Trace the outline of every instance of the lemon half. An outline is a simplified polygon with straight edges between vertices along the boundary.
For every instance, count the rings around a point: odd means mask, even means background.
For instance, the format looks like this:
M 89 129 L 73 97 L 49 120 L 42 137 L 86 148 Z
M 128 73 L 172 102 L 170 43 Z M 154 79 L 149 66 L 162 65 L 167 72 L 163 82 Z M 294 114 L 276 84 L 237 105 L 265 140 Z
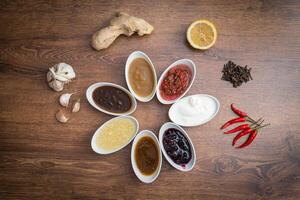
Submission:
M 188 28 L 187 33 L 187 39 L 191 46 L 197 49 L 201 49 L 202 50 L 208 49 L 214 45 L 217 39 L 217 33 L 215 25 L 211 22 L 207 20 L 203 19 L 193 22 Z

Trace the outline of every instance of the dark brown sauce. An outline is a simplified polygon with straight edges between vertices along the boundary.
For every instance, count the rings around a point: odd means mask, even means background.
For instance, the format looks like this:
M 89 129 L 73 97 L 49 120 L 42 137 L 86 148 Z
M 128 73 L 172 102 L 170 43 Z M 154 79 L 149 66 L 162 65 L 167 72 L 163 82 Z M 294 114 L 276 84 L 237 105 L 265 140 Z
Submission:
M 140 170 L 142 174 L 147 175 L 152 175 L 156 170 L 158 166 L 159 158 L 159 153 L 158 148 L 154 140 L 150 137 L 149 136 L 145 136 L 140 139 L 137 143 L 135 150 L 135 160 L 137 164 L 138 169 Z
M 103 86 L 94 90 L 92 96 L 93 99 L 98 106 L 107 111 L 117 113 L 122 113 L 126 112 L 131 109 L 132 103 L 130 96 L 127 93 L 120 89 L 112 86 Z

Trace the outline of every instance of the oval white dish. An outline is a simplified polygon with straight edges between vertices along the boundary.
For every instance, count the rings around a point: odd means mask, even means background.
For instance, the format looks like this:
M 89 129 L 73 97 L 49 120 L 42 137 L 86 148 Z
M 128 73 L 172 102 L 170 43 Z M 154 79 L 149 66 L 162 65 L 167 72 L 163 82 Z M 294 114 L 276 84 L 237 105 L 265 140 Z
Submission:
M 196 156 L 195 149 L 191 140 L 185 130 L 178 125 L 174 123 L 170 122 L 166 122 L 168 123 L 163 124 L 159 132 L 159 140 L 161 147 L 162 152 L 167 161 L 175 168 L 180 171 L 184 171 L 184 172 L 192 170 L 196 162 Z M 172 128 L 180 130 L 184 136 L 185 136 L 188 141 L 190 145 L 192 157 L 190 161 L 186 164 L 184 166 L 176 164 L 168 155 L 163 145 L 163 137 L 166 130 L 170 129 L 171 128 Z
M 182 60 L 178 60 L 171 64 L 162 74 L 159 79 L 156 89 L 156 95 L 159 101 L 163 104 L 171 104 L 175 102 L 181 98 L 188 92 L 192 85 L 196 76 L 196 67 L 193 61 L 189 59 L 180 59 Z M 184 93 L 174 100 L 166 100 L 161 97 L 160 90 L 160 86 L 168 71 L 172 68 L 179 64 L 183 64 L 189 67 L 192 72 L 192 75 L 191 80 L 188 87 Z
M 129 144 L 133 139 L 136 135 L 138 131 L 139 127 L 139 123 L 138 122 L 134 117 L 130 116 L 118 116 L 120 117 L 116 117 L 109 120 L 100 126 L 95 132 L 92 138 L 91 142 L 91 146 L 94 152 L 98 153 L 99 154 L 110 154 L 116 152 L 120 150 Z M 119 118 L 126 118 L 131 120 L 135 123 L 136 127 L 135 133 L 133 135 L 129 140 L 129 141 L 120 147 L 112 151 L 108 151 L 104 149 L 100 148 L 102 147 L 97 146 L 96 141 L 96 137 L 97 139 L 98 134 L 102 134 L 100 132 L 103 127 L 107 125 L 107 124 L 112 122 L 114 120 Z
M 173 104 L 170 108 L 168 113 L 171 121 L 181 126 L 189 127 L 192 126 L 196 126 L 201 125 L 208 122 L 214 118 L 218 112 L 220 107 L 220 104 L 218 100 L 214 97 L 210 95 L 204 94 L 195 94 L 197 95 L 193 95 L 184 97 Z M 193 120 L 196 119 L 198 120 Z
M 156 92 L 157 81 L 157 77 L 155 68 L 151 60 L 144 52 L 138 51 L 134 51 L 128 56 L 125 67 L 125 74 L 126 82 L 130 92 L 131 92 L 136 99 L 142 102 L 149 102 L 154 96 Z M 150 66 L 153 72 L 154 76 L 154 85 L 153 90 L 150 95 L 146 97 L 138 96 L 134 91 L 131 86 L 129 82 L 129 76 L 128 78 L 129 69 L 130 65 L 135 58 L 142 58 L 146 60 Z
M 133 170 L 135 174 L 138 178 L 141 181 L 145 183 L 151 183 L 156 180 L 160 173 L 162 164 L 162 156 L 160 144 L 156 136 L 152 131 L 147 130 L 143 130 L 137 134 L 133 142 L 131 150 L 131 162 Z M 158 148 L 159 152 L 159 161 L 158 166 L 155 172 L 151 175 L 145 175 L 141 173 L 137 166 L 135 159 L 135 149 L 138 141 L 143 137 L 146 137 L 144 136 L 148 136 L 152 138 L 155 142 Z
M 105 82 L 99 82 L 91 85 L 90 85 L 86 91 L 86 97 L 89 103 L 95 108 L 100 111 L 110 115 L 116 116 L 127 115 L 131 114 L 136 110 L 137 104 L 137 103 L 134 97 L 128 90 L 121 86 L 113 83 Z M 94 90 L 103 86 L 110 86 L 118 88 L 122 90 L 129 95 L 130 98 L 132 103 L 131 107 L 127 112 L 121 113 L 117 113 L 108 111 L 98 106 L 94 101 L 92 95 Z

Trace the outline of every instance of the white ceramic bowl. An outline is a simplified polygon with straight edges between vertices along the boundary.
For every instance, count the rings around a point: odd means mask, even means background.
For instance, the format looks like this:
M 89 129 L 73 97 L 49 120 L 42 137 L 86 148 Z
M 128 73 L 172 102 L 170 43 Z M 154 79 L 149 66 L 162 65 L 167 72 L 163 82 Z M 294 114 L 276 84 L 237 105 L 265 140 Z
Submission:
M 192 85 L 196 76 L 196 67 L 193 61 L 189 59 L 180 59 L 182 60 L 178 60 L 170 65 L 162 74 L 159 79 L 156 89 L 156 95 L 159 101 L 163 104 L 171 104 L 175 102 L 181 98 L 188 92 Z M 162 82 L 166 75 L 169 70 L 179 64 L 183 64 L 189 67 L 192 72 L 192 75 L 190 83 L 188 87 L 184 93 L 180 96 L 177 99 L 168 101 L 163 99 L 160 94 L 160 89 L 159 89 Z
M 121 116 L 110 119 L 106 122 L 97 129 L 94 134 L 91 141 L 91 146 L 94 152 L 95 152 L 99 154 L 110 154 L 116 152 L 120 150 L 129 144 L 133 139 L 136 135 L 139 129 L 139 124 L 137 120 L 134 117 L 130 116 Z M 117 149 L 116 149 L 112 151 L 108 151 L 96 145 L 96 139 L 98 135 L 98 134 L 102 134 L 100 132 L 103 127 L 114 120 L 118 119 L 120 118 L 126 118 L 131 120 L 135 123 L 136 127 L 135 133 L 133 135 L 126 144 L 125 144 Z
M 163 154 L 166 159 L 172 166 L 178 170 L 186 172 L 192 170 L 196 162 L 196 156 L 195 149 L 191 140 L 185 130 L 178 125 L 174 123 L 170 122 L 166 122 L 168 123 L 163 124 L 159 132 L 159 140 Z M 184 136 L 185 136 L 188 141 L 190 145 L 192 157 L 190 161 L 184 166 L 176 164 L 168 155 L 163 145 L 163 137 L 166 130 L 172 128 L 180 130 Z
M 157 77 L 155 68 L 152 62 L 148 56 L 144 53 L 140 51 L 134 51 L 128 56 L 125 67 L 125 76 L 127 85 L 130 91 L 134 96 L 136 99 L 142 102 L 149 102 L 154 96 L 156 91 L 157 81 Z M 137 58 L 142 58 L 146 60 L 150 66 L 153 72 L 154 76 L 154 85 L 152 93 L 149 96 L 145 97 L 138 96 L 134 91 L 131 86 L 129 82 L 129 78 L 128 76 L 130 64 L 133 63 L 131 62 Z
M 171 121 L 181 126 L 190 127 L 194 126 L 198 126 L 206 123 L 213 119 L 217 114 L 219 110 L 220 106 L 220 104 L 218 100 L 214 97 L 210 95 L 206 94 L 194 94 L 196 95 L 192 95 L 184 97 L 173 104 L 170 108 L 168 113 Z M 207 116 L 195 117 L 192 115 L 185 114 L 188 118 L 185 120 L 186 122 L 178 120 L 178 118 L 176 118 L 176 115 L 185 115 L 183 114 L 187 111 L 178 111 L 178 107 L 182 107 L 186 108 L 185 104 L 183 103 L 188 103 L 189 99 L 193 97 L 202 97 L 202 102 L 204 102 L 208 105 L 213 103 L 215 105 L 215 109 Z M 198 119 L 198 121 L 192 121 L 188 119 L 192 117 Z M 197 111 L 198 114 L 201 114 L 200 110 L 199 112 Z
M 135 174 L 138 178 L 141 181 L 145 183 L 151 183 L 156 180 L 160 173 L 162 164 L 162 157 L 161 148 L 158 140 L 156 136 L 152 131 L 146 130 L 142 130 L 142 131 L 138 133 L 133 142 L 131 150 L 131 162 L 133 170 Z M 145 175 L 141 173 L 137 166 L 135 159 L 135 149 L 138 141 L 143 137 L 146 137 L 144 136 L 148 136 L 152 138 L 155 142 L 159 151 L 159 161 L 158 166 L 155 172 L 151 175 Z
M 137 103 L 134 97 L 128 90 L 121 86 L 113 83 L 105 82 L 97 82 L 99 83 L 95 83 L 88 87 L 87 91 L 86 92 L 86 97 L 88 101 L 92 106 L 98 110 L 107 114 L 115 116 L 128 115 L 132 113 L 136 110 L 137 104 Z M 94 101 L 92 95 L 94 90 L 103 86 L 110 86 L 121 89 L 123 91 L 128 94 L 131 100 L 132 104 L 131 108 L 126 112 L 122 113 L 117 113 L 108 111 L 98 106 Z

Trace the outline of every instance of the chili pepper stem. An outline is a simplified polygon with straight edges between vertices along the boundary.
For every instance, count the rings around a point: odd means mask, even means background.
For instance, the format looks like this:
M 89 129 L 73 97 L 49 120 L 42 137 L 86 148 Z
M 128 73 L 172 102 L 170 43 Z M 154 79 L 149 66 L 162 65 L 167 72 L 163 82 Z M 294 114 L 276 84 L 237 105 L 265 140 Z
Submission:
M 260 125 L 265 121 L 261 118 L 259 118 L 259 119 L 250 125 L 250 127 L 252 127 L 256 125 Z
M 256 121 L 248 116 L 245 117 L 245 118 L 248 122 L 255 123 Z
M 263 121 L 261 117 L 259 120 L 254 123 L 250 125 L 250 128 L 253 128 L 251 129 L 259 127 L 264 121 L 264 119 Z
M 254 128 L 255 131 L 256 129 L 256 131 L 267 126 L 272 125 L 270 123 L 268 124 L 266 124 L 262 126 L 258 125 L 260 126 Z
M 247 117 L 251 120 L 255 122 L 255 120 L 251 118 L 251 117 L 247 115 Z

